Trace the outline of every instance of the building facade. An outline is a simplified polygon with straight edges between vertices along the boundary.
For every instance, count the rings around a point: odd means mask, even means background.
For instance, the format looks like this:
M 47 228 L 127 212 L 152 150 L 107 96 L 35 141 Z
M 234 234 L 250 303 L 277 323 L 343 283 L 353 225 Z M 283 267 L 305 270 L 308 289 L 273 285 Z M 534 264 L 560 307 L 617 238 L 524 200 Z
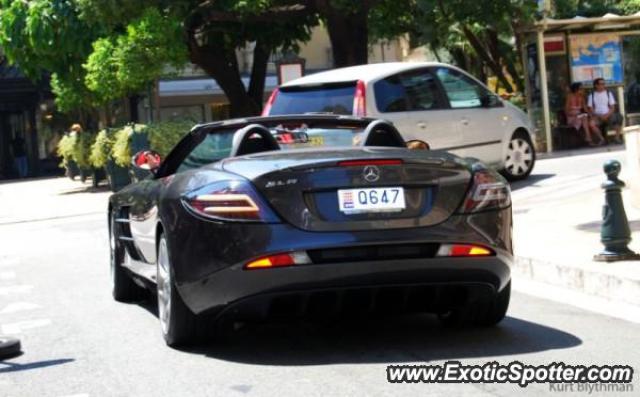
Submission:
M 44 96 L 41 87 L 34 84 L 22 75 L 18 69 L 9 65 L 5 58 L 0 53 L 0 179 L 16 178 L 18 174 L 15 164 L 15 143 L 18 138 L 23 140 L 27 158 L 27 175 L 38 175 L 40 171 L 38 143 L 38 131 L 36 127 L 36 115 L 38 107 Z

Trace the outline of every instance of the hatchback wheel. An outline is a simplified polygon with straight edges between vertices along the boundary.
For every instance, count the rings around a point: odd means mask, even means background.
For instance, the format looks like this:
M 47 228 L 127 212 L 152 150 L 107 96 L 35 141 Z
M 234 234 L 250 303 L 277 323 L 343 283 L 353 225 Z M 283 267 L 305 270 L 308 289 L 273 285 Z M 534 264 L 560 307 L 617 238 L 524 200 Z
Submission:
M 534 166 L 536 157 L 535 150 L 529 137 L 526 133 L 516 132 L 512 137 L 509 143 L 503 169 L 502 172 L 508 180 L 512 181 L 524 179 L 530 174 Z
M 175 283 L 173 277 L 173 269 L 171 265 L 169 250 L 166 239 L 163 234 L 159 240 L 157 260 L 157 289 L 158 313 L 162 334 L 168 346 L 175 347 L 183 345 L 187 345 L 196 341 L 199 335 L 200 329 L 198 318 L 185 304 L 175 287 Z
M 119 238 L 119 234 L 120 227 L 115 221 L 115 213 L 110 214 L 109 236 L 110 258 L 110 275 L 113 298 L 117 301 L 124 302 L 136 301 L 144 298 L 146 291 L 135 283 L 124 268 L 123 265 L 126 253 L 123 245 Z

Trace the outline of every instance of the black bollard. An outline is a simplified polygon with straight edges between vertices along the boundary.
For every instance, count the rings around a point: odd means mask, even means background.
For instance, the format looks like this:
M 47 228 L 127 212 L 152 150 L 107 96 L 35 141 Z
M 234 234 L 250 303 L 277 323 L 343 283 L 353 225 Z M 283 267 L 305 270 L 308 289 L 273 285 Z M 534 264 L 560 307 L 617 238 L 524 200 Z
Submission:
M 600 186 L 605 190 L 605 202 L 602 215 L 603 221 L 601 228 L 601 241 L 605 248 L 602 252 L 594 256 L 594 260 L 608 262 L 626 260 L 640 260 L 640 256 L 627 247 L 631 240 L 631 233 L 624 207 L 621 191 L 625 184 L 624 182 L 618 179 L 621 167 L 620 163 L 615 160 L 610 160 L 605 163 L 603 169 L 609 179 Z
M 17 356 L 21 354 L 21 345 L 19 340 L 15 338 L 0 336 L 0 360 L 11 358 Z

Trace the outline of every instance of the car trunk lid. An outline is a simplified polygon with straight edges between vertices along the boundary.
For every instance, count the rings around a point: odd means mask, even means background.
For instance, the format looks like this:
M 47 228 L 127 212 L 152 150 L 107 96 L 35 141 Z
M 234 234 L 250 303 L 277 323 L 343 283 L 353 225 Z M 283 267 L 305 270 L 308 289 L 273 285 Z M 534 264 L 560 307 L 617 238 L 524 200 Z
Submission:
M 300 149 L 247 156 L 225 160 L 221 165 L 224 170 L 238 174 L 251 180 L 277 213 L 285 220 L 300 229 L 312 231 L 344 231 L 392 229 L 433 225 L 444 221 L 461 205 L 470 182 L 471 174 L 466 163 L 444 152 L 408 151 L 404 149 L 371 147 L 328 150 Z M 362 191 L 370 193 L 372 189 L 401 189 L 404 194 L 404 208 L 370 212 L 348 212 L 340 209 L 339 190 L 351 190 L 356 195 Z M 378 190 L 378 194 L 384 194 L 385 190 Z

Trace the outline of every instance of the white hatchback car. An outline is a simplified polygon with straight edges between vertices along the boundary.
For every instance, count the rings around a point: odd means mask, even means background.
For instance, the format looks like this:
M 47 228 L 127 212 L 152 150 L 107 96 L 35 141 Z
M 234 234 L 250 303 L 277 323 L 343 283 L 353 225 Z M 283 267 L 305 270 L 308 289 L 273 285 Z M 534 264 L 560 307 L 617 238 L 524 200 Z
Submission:
M 462 70 L 450 65 L 438 63 L 379 63 L 337 69 L 305 76 L 282 85 L 273 92 L 263 111 L 263 115 L 276 115 L 310 113 L 329 113 L 382 118 L 392 121 L 407 141 L 417 139 L 427 142 L 432 149 L 445 150 L 464 157 L 475 157 L 500 170 L 510 181 L 526 178 L 533 169 L 536 157 L 531 135 L 533 130 L 527 115 L 518 108 L 495 95 L 482 83 Z

